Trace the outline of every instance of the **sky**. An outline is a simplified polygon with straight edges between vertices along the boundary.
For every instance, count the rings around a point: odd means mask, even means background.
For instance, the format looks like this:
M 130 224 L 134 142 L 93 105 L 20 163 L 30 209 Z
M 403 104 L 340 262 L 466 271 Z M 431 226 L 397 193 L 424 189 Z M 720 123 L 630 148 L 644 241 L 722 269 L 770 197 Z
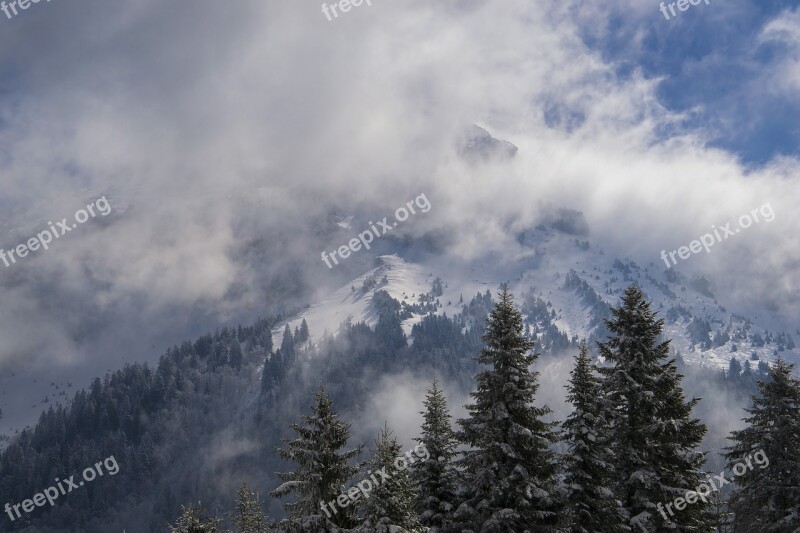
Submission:
M 57 375 L 85 379 L 135 360 L 153 361 L 169 346 L 226 324 L 247 322 L 276 309 L 303 305 L 367 270 L 356 258 L 332 272 L 319 259 L 320 250 L 331 249 L 335 222 L 345 215 L 379 216 L 424 192 L 435 207 L 403 229 L 410 236 L 449 234 L 447 253 L 455 260 L 506 252 L 511 228 L 526 227 L 554 205 L 583 211 L 595 240 L 619 255 L 648 262 L 751 210 L 770 204 L 776 216 L 692 262 L 691 268 L 712 277 L 732 304 L 769 303 L 791 324 L 800 318 L 798 271 L 798 105 L 800 82 L 800 7 L 786 1 L 704 1 L 667 20 L 656 2 L 621 0 L 614 2 L 493 0 L 373 1 L 328 20 L 320 4 L 290 0 L 119 0 L 56 0 L 34 4 L 10 18 L 0 14 L 0 247 L 8 250 L 104 196 L 112 212 L 91 218 L 51 244 L 0 271 L 0 389 L 15 379 Z M 514 160 L 471 165 L 458 157 L 458 136 L 473 123 L 520 148 Z
M 610 8 L 616 12 L 609 17 L 609 31 L 599 36 L 591 26 L 585 29 L 586 42 L 601 52 L 604 58 L 616 65 L 618 74 L 623 77 L 638 69 L 648 77 L 663 79 L 656 92 L 660 102 L 671 111 L 688 114 L 686 126 L 707 132 L 709 145 L 734 153 L 749 170 L 767 164 L 776 157 L 796 155 L 798 143 L 798 48 L 799 44 L 797 2 L 783 1 L 755 2 L 712 2 L 707 5 L 703 2 L 673 16 L 667 19 L 655 3 L 636 7 L 619 3 Z M 639 16 L 632 15 L 633 9 L 640 10 Z M 638 24 L 631 24 L 631 18 L 638 20 Z

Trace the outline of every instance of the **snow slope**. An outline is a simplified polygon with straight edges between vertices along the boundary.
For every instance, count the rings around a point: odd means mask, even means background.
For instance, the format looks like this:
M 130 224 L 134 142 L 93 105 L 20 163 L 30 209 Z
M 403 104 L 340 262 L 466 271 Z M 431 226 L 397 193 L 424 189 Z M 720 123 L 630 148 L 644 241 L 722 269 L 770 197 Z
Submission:
M 409 263 L 396 255 L 387 255 L 376 258 L 380 265 L 353 280 L 287 322 L 280 323 L 273 332 L 273 344 L 276 348 L 280 346 L 284 327 L 288 323 L 293 332 L 305 318 L 311 335 L 309 341 L 316 344 L 326 333 L 337 334 L 342 323 L 349 318 L 353 323 L 364 322 L 373 328 L 379 317 L 371 302 L 376 291 L 385 290 L 393 298 L 411 303 L 417 294 L 426 293 L 430 290 L 434 276 L 425 273 L 421 266 Z M 412 326 L 420 317 L 413 317 L 403 323 L 404 331 L 409 336 Z M 363 289 L 368 280 L 375 280 L 379 283 L 369 291 Z M 380 283 L 385 275 L 388 284 L 384 285 Z
M 732 356 L 756 366 L 760 361 L 771 363 L 779 355 L 791 361 L 800 359 L 789 333 L 770 330 L 770 323 L 759 324 L 757 318 L 744 317 L 729 311 L 713 292 L 713 283 L 703 279 L 691 279 L 675 269 L 669 271 L 652 262 L 644 267 L 628 259 L 611 257 L 600 248 L 590 243 L 580 223 L 572 221 L 568 224 L 540 225 L 523 233 L 516 255 L 500 263 L 493 255 L 466 262 L 435 256 L 421 263 L 412 263 L 395 254 L 376 258 L 378 266 L 358 277 L 287 322 L 293 331 L 305 318 L 309 327 L 312 342 L 316 342 L 326 333 L 336 334 L 344 320 L 362 321 L 373 327 L 377 321 L 377 313 L 371 303 L 375 292 L 383 289 L 400 302 L 417 303 L 420 295 L 430 293 L 434 278 L 442 278 L 443 286 L 436 313 L 451 316 L 461 311 L 461 297 L 466 305 L 476 294 L 489 290 L 494 294 L 502 282 L 508 282 L 519 304 L 524 293 L 529 290 L 545 301 L 554 316 L 550 322 L 569 338 L 590 338 L 607 313 L 607 306 L 618 306 L 621 293 L 632 282 L 641 287 L 665 321 L 665 337 L 672 339 L 673 353 L 679 353 L 690 364 L 727 368 Z M 707 323 L 710 330 L 704 343 L 689 332 Z M 411 328 L 425 313 L 418 313 L 403 322 L 404 332 L 410 336 Z M 273 346 L 279 347 L 285 322 L 273 331 Z M 572 285 L 580 283 L 580 289 L 567 285 L 567 278 Z

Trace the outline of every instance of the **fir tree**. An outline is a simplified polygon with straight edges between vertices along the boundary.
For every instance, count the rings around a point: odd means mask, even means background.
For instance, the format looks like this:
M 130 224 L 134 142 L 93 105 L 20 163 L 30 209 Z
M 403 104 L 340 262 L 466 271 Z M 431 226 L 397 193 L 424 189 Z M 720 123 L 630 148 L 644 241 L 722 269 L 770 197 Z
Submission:
M 753 377 L 751 365 L 750 361 L 746 360 L 744 363 L 742 372 L 741 376 L 743 382 L 748 383 L 753 381 Z
M 737 379 L 740 377 L 742 371 L 742 367 L 739 361 L 735 357 L 731 357 L 728 369 L 728 377 L 730 380 Z
M 715 533 L 735 533 L 733 525 L 733 513 L 730 512 L 729 503 L 720 495 L 719 491 L 715 491 L 708 497 L 710 504 L 710 512 L 712 519 L 712 524 L 715 529 Z
M 239 341 L 234 339 L 231 344 L 229 358 L 229 365 L 234 369 L 238 370 L 242 367 L 243 356 L 241 348 Z
M 299 337 L 294 340 L 301 343 L 306 342 L 309 338 L 309 329 L 307 323 L 305 319 L 303 319 L 300 326 L 299 331 Z
M 191 505 L 188 507 L 182 507 L 182 512 L 175 524 L 170 526 L 172 533 L 220 533 L 220 520 L 213 518 L 206 518 L 201 504 L 199 502 L 197 506 Z
M 280 348 L 279 348 L 284 355 L 284 357 L 289 358 L 294 355 L 295 347 L 295 339 L 292 334 L 289 324 L 286 324 L 284 330 L 282 338 L 282 342 Z
M 686 531 L 699 532 L 711 530 L 708 505 L 701 501 L 688 505 L 684 510 L 664 512 L 661 507 L 699 486 L 705 476 L 702 470 L 704 454 L 696 450 L 706 432 L 706 427 L 690 413 L 699 399 L 686 401 L 680 385 L 681 377 L 673 361 L 668 359 L 669 341 L 659 341 L 664 321 L 657 318 L 640 289 L 631 285 L 624 292 L 620 308 L 612 309 L 612 318 L 605 323 L 612 335 L 607 342 L 598 344 L 601 353 L 612 366 L 599 369 L 605 378 L 602 382 L 603 393 L 614 407 L 609 413 L 611 419 L 613 446 L 617 452 L 614 471 L 614 486 L 635 531 Z
M 419 520 L 415 510 L 415 492 L 408 471 L 408 459 L 403 456 L 401 447 L 393 437 L 389 428 L 385 425 L 376 441 L 372 459 L 368 462 L 369 469 L 368 474 L 375 472 L 389 473 L 389 479 L 373 487 L 364 505 L 364 524 L 357 530 L 364 533 L 395 533 L 399 531 L 410 531 L 419 526 Z
M 757 385 L 760 395 L 752 397 L 752 407 L 746 410 L 751 415 L 744 419 L 748 425 L 744 430 L 732 432 L 733 446 L 729 447 L 725 456 L 729 463 L 729 468 L 755 454 L 760 463 L 750 459 L 753 469 L 747 469 L 743 475 L 735 477 L 734 482 L 740 487 L 730 498 L 730 507 L 735 515 L 734 528 L 736 532 L 754 531 L 776 533 L 800 531 L 800 428 L 800 381 L 791 375 L 793 366 L 778 358 L 771 371 L 769 381 L 758 380 Z
M 529 369 L 539 356 L 531 353 L 534 343 L 524 337 L 522 316 L 513 306 L 511 293 L 503 286 L 500 299 L 489 315 L 484 339 L 485 345 L 477 361 L 491 367 L 477 374 L 477 391 L 470 394 L 475 402 L 467 407 L 470 417 L 458 421 L 461 428 L 459 439 L 470 447 L 459 462 L 464 474 L 465 499 L 454 515 L 464 531 L 496 532 L 519 531 L 543 532 L 557 530 L 559 497 L 555 481 L 557 466 L 550 446 L 558 440 L 554 424 L 542 419 L 551 412 L 548 407 L 536 408 L 533 403 L 538 386 L 537 381 L 538 374 Z
M 283 505 L 289 516 L 278 524 L 287 531 L 304 532 L 337 531 L 337 527 L 349 528 L 355 525 L 352 508 L 342 508 L 328 518 L 321 507 L 338 496 L 349 479 L 360 469 L 360 465 L 349 464 L 361 453 L 362 446 L 345 451 L 339 451 L 345 447 L 350 436 L 350 424 L 341 421 L 332 407 L 332 402 L 325 393 L 324 384 L 315 395 L 316 405 L 312 405 L 312 415 L 302 417 L 306 425 L 292 424 L 292 428 L 299 436 L 294 440 L 285 439 L 286 448 L 278 450 L 280 456 L 299 465 L 295 471 L 276 474 L 284 483 L 270 494 L 274 497 L 283 497 L 291 493 L 297 493 L 297 501 Z
M 431 533 L 457 531 L 452 525 L 451 518 L 457 499 L 457 474 L 453 462 L 456 452 L 457 441 L 450 421 L 451 417 L 444 394 L 434 379 L 423 403 L 425 410 L 419 413 L 423 415 L 422 436 L 416 440 L 427 449 L 430 456 L 426 461 L 420 462 L 412 469 L 411 475 L 417 490 L 417 509 L 422 525 L 430 528 Z
M 275 386 L 277 381 L 274 376 L 275 365 L 274 364 L 274 354 L 266 357 L 264 360 L 261 378 L 261 391 L 262 395 L 265 395 L 271 391 Z
M 295 341 L 288 323 L 284 328 L 281 345 L 275 352 L 267 357 L 264 364 L 261 381 L 261 389 L 262 395 L 266 395 L 271 392 L 272 399 L 275 399 L 274 389 L 283 379 L 289 371 L 296 357 L 295 345 Z
M 243 481 L 241 486 L 237 493 L 235 508 L 232 519 L 236 529 L 236 533 L 268 533 L 268 517 L 263 513 L 259 499 L 257 494 L 248 488 L 247 481 Z
M 574 533 L 614 533 L 628 531 L 626 516 L 621 504 L 609 487 L 611 483 L 614 453 L 611 448 L 607 421 L 605 415 L 608 411 L 601 393 L 599 381 L 594 372 L 585 339 L 581 342 L 569 385 L 567 397 L 574 407 L 574 411 L 564 423 L 565 441 L 569 448 L 568 453 L 565 457 L 565 480 L 567 487 L 567 509 L 570 519 L 570 530 Z

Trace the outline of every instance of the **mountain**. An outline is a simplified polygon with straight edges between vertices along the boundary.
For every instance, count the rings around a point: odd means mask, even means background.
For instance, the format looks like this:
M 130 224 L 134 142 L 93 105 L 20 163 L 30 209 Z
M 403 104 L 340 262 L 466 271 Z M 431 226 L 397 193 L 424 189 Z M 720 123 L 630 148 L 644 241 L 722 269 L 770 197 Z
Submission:
M 379 316 L 372 301 L 376 292 L 384 291 L 401 303 L 410 315 L 403 320 L 403 331 L 409 336 L 413 326 L 429 313 L 452 316 L 461 312 L 463 298 L 489 290 L 494 293 L 501 283 L 508 281 L 513 292 L 521 297 L 526 323 L 545 349 L 575 347 L 578 338 L 604 340 L 606 332 L 602 322 L 627 285 L 634 284 L 642 289 L 666 321 L 665 335 L 672 340 L 672 348 L 689 364 L 726 369 L 731 360 L 772 363 L 778 355 L 790 361 L 800 361 L 800 353 L 791 332 L 777 328 L 769 318 L 749 315 L 728 308 L 724 296 L 715 294 L 713 279 L 681 273 L 676 267 L 666 268 L 654 261 L 642 266 L 632 259 L 613 257 L 589 240 L 587 223 L 579 212 L 559 209 L 543 223 L 516 233 L 520 254 L 513 263 L 503 265 L 502 275 L 498 275 L 498 266 L 491 257 L 483 257 L 453 268 L 451 263 L 444 269 L 435 256 L 415 261 L 406 260 L 397 254 L 376 256 L 376 266 L 287 321 L 278 324 L 273 332 L 273 344 L 277 346 L 286 323 L 294 330 L 306 319 L 314 341 L 326 333 L 334 333 L 347 318 L 374 327 Z M 570 342 L 553 345 L 552 338 L 560 335 Z
M 536 341 L 548 403 L 562 403 L 564 377 L 571 367 L 569 360 L 580 339 L 603 340 L 607 334 L 604 322 L 626 286 L 639 285 L 666 322 L 665 332 L 686 376 L 687 395 L 709 395 L 715 400 L 700 404 L 698 415 L 709 421 L 710 433 L 703 446 L 719 452 L 760 376 L 777 355 L 796 361 L 799 357 L 791 334 L 752 317 L 726 309 L 724 295 L 715 294 L 714 279 L 690 276 L 651 262 L 643 266 L 629 258 L 617 258 L 590 240 L 591 229 L 579 212 L 554 208 L 533 227 L 510 231 L 513 254 L 500 260 L 492 251 L 455 261 L 427 245 L 389 237 L 381 246 L 395 253 L 376 255 L 374 266 L 298 312 L 264 318 L 251 325 L 232 325 L 168 349 L 155 368 L 137 363 L 92 381 L 89 387 L 50 405 L 35 425 L 10 439 L 0 458 L 0 498 L 13 505 L 94 464 L 112 459 L 120 466 L 112 484 L 107 476 L 78 489 L 53 508 L 38 508 L 10 523 L 12 531 L 160 531 L 180 513 L 180 506 L 199 500 L 216 515 L 231 507 L 236 487 L 244 480 L 263 495 L 279 485 L 274 473 L 286 467 L 274 453 L 288 429 L 306 411 L 314 389 L 323 381 L 342 417 L 353 422 L 354 438 L 368 444 L 388 398 L 411 393 L 438 375 L 457 404 L 463 404 L 473 384 L 485 321 L 500 283 L 508 282 L 523 315 L 525 334 Z M 361 219 L 354 215 L 334 230 L 334 238 L 360 227 Z M 271 516 L 282 516 L 279 501 L 266 501 Z M 396 407 L 416 413 L 413 396 Z M 724 375 L 733 356 L 740 365 Z M 554 417 L 565 416 L 564 407 L 556 404 Z M 720 403 L 732 412 L 720 417 Z M 716 467 L 719 461 L 713 453 L 709 463 Z M 413 438 L 413 428 L 400 438 Z

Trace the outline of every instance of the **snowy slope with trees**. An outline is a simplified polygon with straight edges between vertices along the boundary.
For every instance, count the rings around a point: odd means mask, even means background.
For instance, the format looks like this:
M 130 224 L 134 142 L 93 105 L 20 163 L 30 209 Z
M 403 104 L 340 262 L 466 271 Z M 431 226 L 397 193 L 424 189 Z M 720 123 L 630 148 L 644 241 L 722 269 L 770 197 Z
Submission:
M 404 309 L 403 331 L 410 336 L 412 326 L 429 313 L 452 316 L 461 311 L 465 299 L 479 292 L 494 291 L 501 283 L 508 282 L 512 290 L 523 297 L 522 306 L 529 335 L 540 341 L 539 350 L 575 348 L 578 337 L 602 341 L 607 333 L 602 321 L 610 316 L 609 310 L 630 283 L 640 287 L 666 322 L 665 335 L 672 340 L 673 353 L 680 355 L 687 363 L 723 369 L 728 367 L 732 358 L 755 369 L 760 363 L 770 364 L 779 356 L 794 363 L 800 360 L 800 350 L 795 343 L 795 337 L 800 338 L 800 331 L 785 331 L 774 327 L 776 320 L 768 315 L 769 310 L 730 310 L 724 296 L 715 294 L 713 279 L 683 273 L 676 267 L 667 270 L 662 263 L 640 264 L 630 259 L 610 257 L 600 246 L 592 244 L 588 237 L 589 229 L 579 212 L 563 210 L 555 219 L 518 233 L 516 259 L 505 264 L 500 272 L 491 257 L 479 257 L 467 262 L 450 262 L 443 268 L 441 257 L 428 257 L 417 261 L 407 260 L 396 254 L 375 257 L 377 266 L 356 278 L 287 322 L 293 331 L 306 319 L 312 334 L 312 343 L 327 333 L 334 334 L 346 319 L 375 326 L 379 313 L 372 299 L 377 292 L 384 291 L 400 302 Z M 283 323 L 273 331 L 273 344 L 280 345 Z

